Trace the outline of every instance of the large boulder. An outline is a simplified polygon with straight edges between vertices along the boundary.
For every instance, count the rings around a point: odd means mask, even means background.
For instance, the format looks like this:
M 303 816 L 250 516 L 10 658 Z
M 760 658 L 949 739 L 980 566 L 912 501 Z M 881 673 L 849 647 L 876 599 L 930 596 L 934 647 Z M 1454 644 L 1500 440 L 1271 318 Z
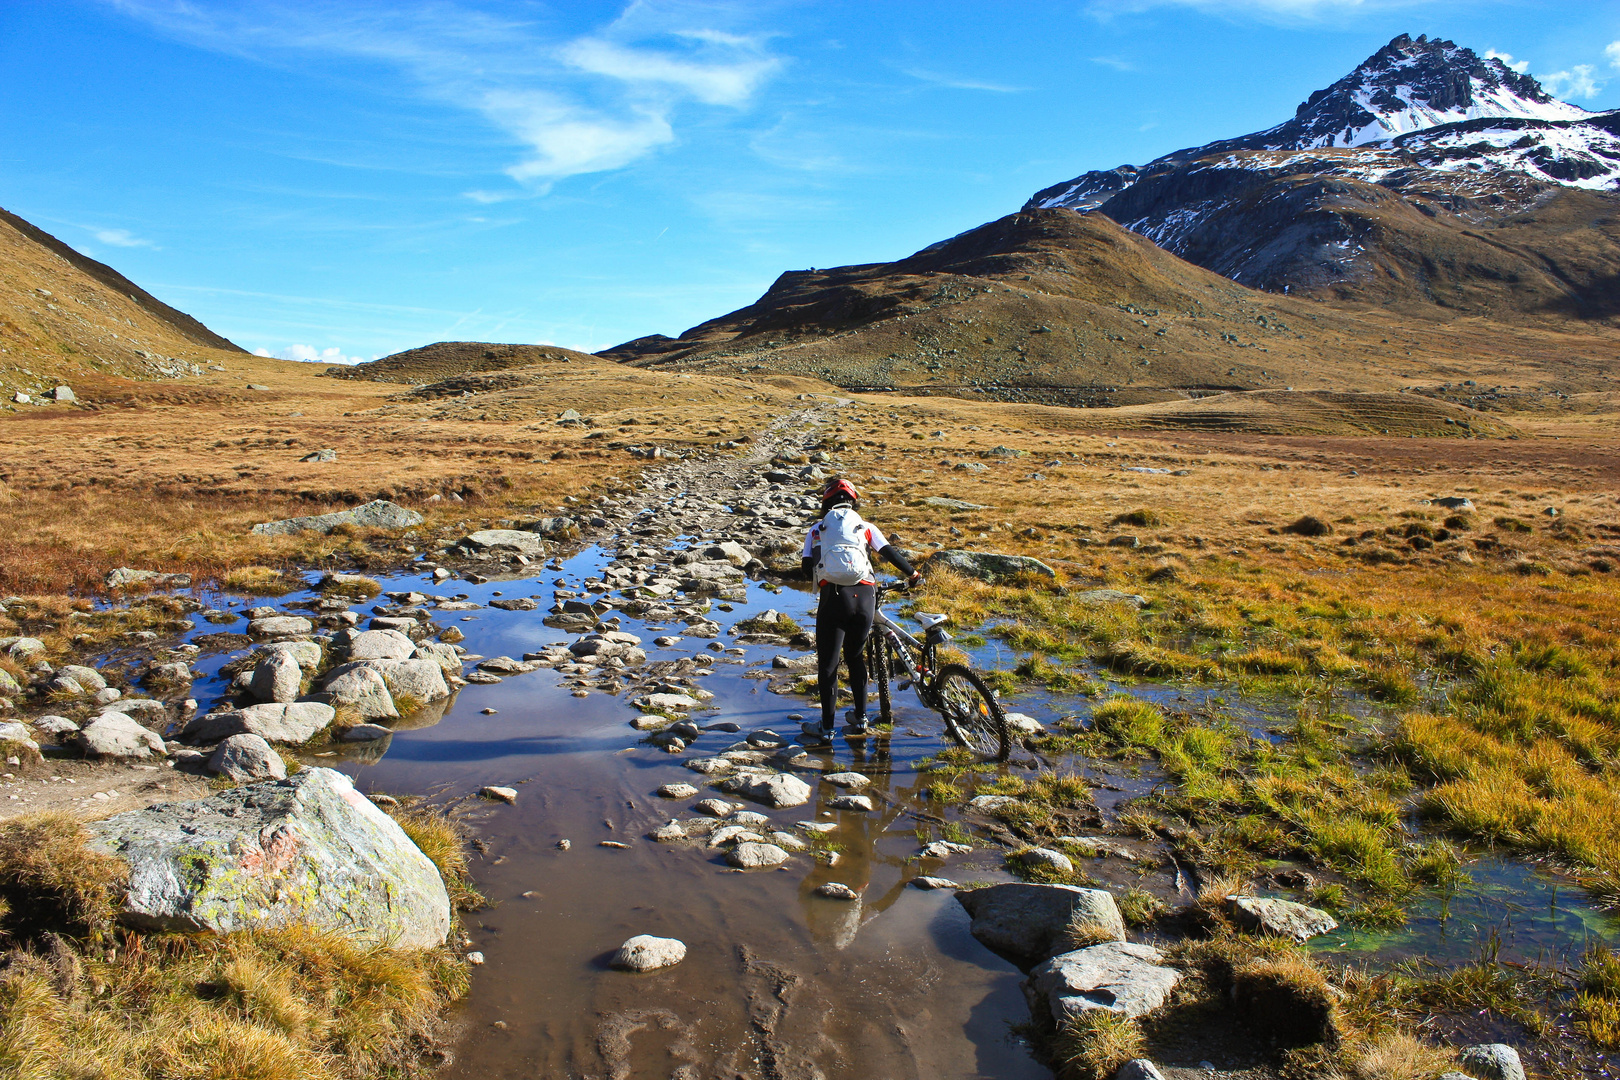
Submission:
M 388 686 L 381 673 L 373 665 L 379 661 L 363 661 L 339 666 L 328 675 L 322 691 L 323 696 L 334 706 L 346 706 L 352 708 L 363 718 L 393 718 L 399 715 Z
M 1013 882 L 958 892 L 957 897 L 972 918 L 970 933 L 984 945 L 1024 967 L 1050 957 L 1065 944 L 1065 935 L 1071 924 L 1088 925 L 1102 929 L 1121 942 L 1125 939 L 1125 925 L 1112 895 L 1105 890 L 1083 888 L 1078 886 Z
M 1179 981 L 1179 972 L 1163 964 L 1161 954 L 1151 946 L 1124 942 L 1107 942 L 1056 956 L 1034 968 L 1024 986 L 1034 1012 L 1044 1005 L 1057 1025 L 1086 1012 L 1101 1009 L 1136 1018 L 1161 1006 Z
M 685 958 L 687 950 L 685 944 L 678 939 L 657 937 L 650 935 L 639 935 L 629 939 L 623 944 L 610 962 L 612 967 L 637 972 L 649 971 L 678 964 Z
M 111 571 L 105 576 L 104 585 L 109 590 L 127 589 L 137 585 L 150 588 L 174 588 L 181 589 L 190 588 L 192 581 L 191 575 L 182 573 L 167 573 L 121 567 Z
M 460 675 L 463 664 L 461 656 L 452 645 L 442 642 L 426 642 L 416 646 L 411 655 L 411 659 L 428 660 L 437 664 L 445 675 Z
M 326 534 L 343 525 L 371 528 L 404 528 L 422 524 L 423 515 L 385 500 L 375 500 L 353 509 L 321 515 L 292 518 L 257 524 L 252 527 L 252 534 L 274 536 L 310 532 Z
M 476 552 L 520 554 L 529 557 L 543 557 L 551 548 L 539 535 L 528 531 L 505 529 L 493 529 L 475 532 L 463 537 L 459 543 L 464 548 Z
M 1339 924 L 1329 913 L 1309 906 L 1281 899 L 1246 896 L 1231 896 L 1226 901 L 1227 914 L 1238 927 L 1246 931 L 1290 938 L 1300 943 L 1337 929 Z
M 391 629 L 364 630 L 345 630 L 333 638 L 334 647 L 345 651 L 351 661 L 379 659 L 405 659 L 412 656 L 417 647 L 410 637 L 400 631 Z
M 291 640 L 293 641 L 272 642 L 261 647 L 259 654 L 261 658 L 273 652 L 282 652 L 290 655 L 303 670 L 312 672 L 320 668 L 323 657 L 322 647 L 318 642 L 306 640 Z
M 290 616 L 281 615 L 253 619 L 248 625 L 246 633 L 255 638 L 278 638 L 282 639 L 308 636 L 313 630 L 313 623 L 308 619 L 298 616 Z
M 246 929 L 306 924 L 333 931 L 362 944 L 423 949 L 443 944 L 451 922 L 451 905 L 439 871 L 395 822 L 359 793 L 345 775 L 326 768 L 309 768 L 288 779 L 251 784 L 198 800 L 156 805 L 87 824 L 96 847 L 123 858 L 130 866 L 129 890 L 119 917 L 131 927 L 156 931 L 228 933 Z
M 130 715 L 120 712 L 104 712 L 85 725 L 77 735 L 77 741 L 86 756 L 97 759 L 140 760 L 166 756 L 163 740 L 155 733 L 143 726 Z
M 1055 571 L 1045 563 L 1033 557 L 951 549 L 935 552 L 928 561 L 927 568 L 948 568 L 964 576 L 994 582 L 1013 577 L 1022 573 L 1032 573 L 1049 578 L 1055 578 Z
M 299 697 L 302 687 L 303 672 L 296 658 L 288 652 L 274 651 L 264 655 L 253 668 L 248 690 L 253 698 L 261 702 L 274 703 L 292 703 Z
M 241 709 L 196 716 L 189 721 L 180 734 L 188 742 L 211 743 L 240 734 L 251 734 L 270 742 L 291 745 L 303 744 L 328 727 L 334 721 L 335 711 L 331 706 L 319 702 L 261 703 Z
M 716 786 L 728 792 L 739 795 L 778 809 L 803 805 L 811 799 L 812 789 L 805 781 L 791 774 L 758 774 L 750 773 L 737 776 Z
M 267 741 L 257 735 L 244 733 L 231 736 L 219 745 L 209 759 L 208 766 L 210 771 L 239 783 L 267 779 L 286 779 L 285 763 Z
M 6 636 L 0 638 L 0 651 L 18 660 L 27 660 L 44 653 L 45 645 L 40 639 L 23 636 Z
M 395 698 L 408 696 L 423 704 L 441 699 L 449 696 L 449 689 L 444 679 L 444 670 L 435 659 L 405 659 L 392 661 L 378 661 L 385 683 Z

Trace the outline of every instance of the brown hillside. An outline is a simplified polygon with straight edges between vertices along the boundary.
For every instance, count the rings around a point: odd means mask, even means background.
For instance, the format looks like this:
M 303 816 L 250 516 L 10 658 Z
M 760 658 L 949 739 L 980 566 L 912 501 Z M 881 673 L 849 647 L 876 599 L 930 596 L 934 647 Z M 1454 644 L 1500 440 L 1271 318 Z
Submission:
M 325 373 L 331 377 L 412 384 L 428 383 L 470 373 L 500 371 L 516 368 L 574 362 L 595 366 L 602 362 L 589 354 L 554 346 L 468 342 L 438 342 L 349 367 L 331 367 Z
M 626 343 L 600 355 L 641 366 L 748 373 L 766 371 L 811 376 L 852 388 L 903 387 L 919 391 L 1082 404 L 1129 404 L 1186 397 L 1190 391 L 1271 389 L 1391 391 L 1414 385 L 1482 384 L 1527 390 L 1610 390 L 1610 360 L 1620 348 L 1620 337 L 1601 324 L 1579 323 L 1574 333 L 1507 327 L 1478 318 L 1436 320 L 1258 292 L 1191 264 L 1098 214 L 1036 209 L 1005 217 L 896 262 L 784 274 L 757 303 L 695 327 L 675 339 L 655 336 Z
M 71 385 L 79 393 L 85 386 L 124 379 L 148 380 L 195 376 L 211 366 L 222 370 L 247 356 L 240 348 L 183 313 L 165 305 L 109 267 L 87 257 L 12 214 L 0 210 L 0 408 L 16 408 L 15 395 L 24 394 L 35 400 L 61 383 Z

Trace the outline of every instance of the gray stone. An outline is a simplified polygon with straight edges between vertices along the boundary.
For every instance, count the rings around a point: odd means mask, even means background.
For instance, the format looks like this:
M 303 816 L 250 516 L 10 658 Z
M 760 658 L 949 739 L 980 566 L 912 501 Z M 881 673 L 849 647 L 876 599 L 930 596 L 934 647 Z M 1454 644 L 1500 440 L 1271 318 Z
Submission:
M 93 696 L 94 702 L 98 705 L 107 705 L 119 700 L 122 696 L 122 691 L 117 688 L 108 686 L 98 691 Z
M 981 814 L 993 814 L 1003 809 L 1019 806 L 1019 800 L 1013 796 L 995 795 L 979 795 L 970 800 L 967 805 L 968 809 Z
M 254 619 L 248 624 L 247 633 L 254 638 L 287 638 L 308 636 L 313 630 L 313 625 L 310 620 L 297 616 L 272 616 Z
M 57 385 L 52 392 L 55 401 L 59 403 L 70 403 L 78 401 L 74 392 L 68 385 Z
M 189 588 L 192 584 L 192 576 L 181 573 L 167 573 L 123 567 L 110 571 L 104 579 L 104 585 L 108 590 L 126 589 L 133 585 L 140 585 L 152 588 Z
M 37 638 L 18 636 L 0 637 L 0 650 L 15 659 L 26 660 L 45 652 L 45 644 Z
M 975 504 L 961 500 L 945 497 L 935 496 L 922 499 L 924 505 L 955 511 L 965 511 L 989 509 L 987 505 Z
M 346 630 L 331 639 L 336 649 L 346 649 L 349 661 L 402 661 L 416 654 L 417 644 L 398 630 Z M 460 658 L 454 666 L 460 669 Z
M 76 681 L 85 692 L 95 692 L 108 688 L 104 677 L 93 668 L 81 665 L 65 665 L 57 669 L 57 675 L 70 677 Z
M 21 695 L 23 691 L 21 684 L 7 671 L 0 669 L 0 697 L 15 698 Z
M 698 789 L 692 785 L 684 783 L 668 783 L 657 789 L 657 793 L 660 797 L 672 799 L 683 799 L 690 798 L 698 794 Z
M 852 789 L 858 789 L 871 783 L 870 778 L 857 772 L 846 771 L 829 774 L 825 774 L 822 778 L 825 782 L 841 788 Z
M 0 721 L 0 758 L 14 756 L 32 763 L 36 763 L 42 760 L 39 745 L 32 737 L 32 733 L 26 725 L 13 721 Z
M 828 882 L 819 886 L 814 890 L 815 894 L 826 898 L 844 901 L 851 901 L 860 899 L 860 893 L 846 884 L 835 882 Z
M 82 696 L 85 692 L 84 688 L 74 679 L 64 674 L 55 674 L 46 684 L 47 689 L 54 694 L 62 694 L 76 696 Z
M 1114 1080 L 1165 1080 L 1164 1075 L 1150 1059 L 1135 1059 L 1124 1064 L 1115 1074 Z
M 165 747 L 161 738 L 128 715 L 116 712 L 105 712 L 87 723 L 78 734 L 77 741 L 87 756 L 98 759 L 141 760 L 165 756 Z
M 319 449 L 301 458 L 300 462 L 313 463 L 328 463 L 337 461 L 337 452 L 332 449 Z
M 181 737 L 190 742 L 211 743 L 239 734 L 253 734 L 269 742 L 291 745 L 303 744 L 331 725 L 336 711 L 329 705 L 317 702 L 261 703 L 241 709 L 196 716 L 182 728 Z
M 869 812 L 875 808 L 869 796 L 846 794 L 837 796 L 828 801 L 827 805 L 829 809 L 846 811 Z
M 319 669 L 324 655 L 320 644 L 313 641 L 287 641 L 267 644 L 259 650 L 261 656 L 276 652 L 284 653 L 292 657 L 299 667 L 306 671 L 312 672 Z
M 534 532 L 506 529 L 476 531 L 462 538 L 460 544 L 469 549 L 481 552 L 509 552 L 532 557 L 544 556 L 550 549 L 548 544 Z
M 910 879 L 909 884 L 920 889 L 929 890 L 958 889 L 959 885 L 950 879 L 934 876 L 920 876 Z
M 723 782 L 719 786 L 724 790 L 778 809 L 802 805 L 810 801 L 812 790 L 804 780 L 790 774 L 745 774 Z
M 700 703 L 695 698 L 684 694 L 662 693 L 655 693 L 635 700 L 636 707 L 648 710 L 664 710 L 675 711 L 691 709 L 695 707 Z
M 1526 1080 L 1526 1074 L 1518 1053 L 1512 1046 L 1500 1043 L 1470 1045 L 1460 1052 L 1461 1063 L 1468 1072 L 1479 1080 Z
M 298 698 L 302 689 L 303 671 L 294 656 L 286 652 L 277 651 L 268 653 L 253 667 L 249 689 L 251 696 L 260 702 L 279 703 L 290 703 Z
M 124 859 L 130 866 L 129 888 L 120 917 L 129 926 L 153 931 L 227 933 L 247 929 L 307 924 L 338 933 L 360 944 L 412 949 L 442 945 L 451 923 L 451 904 L 438 870 L 393 820 L 357 791 L 345 775 L 326 768 L 308 768 L 288 779 L 246 785 L 199 800 L 157 805 L 88 824 L 96 846 Z
M 1290 938 L 1300 943 L 1337 929 L 1339 924 L 1329 913 L 1309 906 L 1281 899 L 1244 896 L 1231 896 L 1226 901 L 1227 914 L 1239 928 L 1252 932 Z
M 1432 500 L 1432 504 L 1448 509 L 1457 510 L 1472 510 L 1476 507 L 1468 497 L 1443 497 Z
M 1006 712 L 1005 717 L 1010 731 L 1017 735 L 1039 735 L 1046 733 L 1046 727 L 1033 717 L 1019 712 Z
M 489 785 L 481 788 L 480 795 L 484 798 L 501 801 L 511 804 L 515 804 L 518 792 L 510 787 Z
M 230 736 L 218 746 L 210 758 L 207 766 L 210 771 L 240 783 L 268 779 L 285 780 L 286 772 L 284 762 L 265 740 L 257 735 L 244 733 Z
M 169 712 L 168 707 L 162 702 L 146 698 L 121 698 L 101 708 L 101 713 L 122 713 L 130 716 L 147 725 L 166 723 Z
M 717 818 L 728 818 L 736 812 L 738 805 L 716 798 L 709 798 L 700 801 L 692 806 L 693 810 L 710 815 Z
M 442 642 L 427 642 L 416 646 L 410 658 L 420 660 L 428 660 L 438 665 L 444 674 L 455 675 L 460 673 L 462 666 L 461 656 L 452 645 Z
M 1139 609 L 1146 606 L 1149 602 L 1146 597 L 1113 589 L 1100 588 L 1073 592 L 1068 595 L 1078 602 L 1096 606 L 1111 604 L 1125 604 Z
M 1125 940 L 1125 925 L 1112 895 L 1107 891 L 1067 885 L 1024 883 L 1004 883 L 957 893 L 957 897 L 972 918 L 970 929 L 975 938 L 993 950 L 1022 964 L 1033 963 L 1052 955 L 1063 943 L 1071 922 L 1094 925 L 1112 933 L 1117 940 Z
M 734 541 L 726 541 L 713 545 L 704 550 L 703 554 L 711 560 L 722 559 L 738 567 L 744 567 L 751 561 L 753 557 L 747 548 Z
M 1065 874 L 1072 874 L 1074 870 L 1072 861 L 1062 853 L 1048 848 L 1034 847 L 1018 853 L 1017 857 L 1024 866 L 1044 866 Z
M 687 950 L 685 944 L 678 939 L 657 937 L 649 935 L 639 935 L 624 942 L 610 962 L 612 967 L 622 970 L 645 972 L 675 965 L 684 960 Z
M 923 846 L 918 854 L 923 858 L 938 860 L 944 860 L 955 854 L 966 854 L 971 853 L 973 849 L 971 845 L 941 840 L 935 840 Z
M 36 718 L 33 722 L 35 727 L 57 740 L 61 740 L 75 733 L 80 730 L 79 725 L 68 718 L 62 716 L 49 714 Z
M 791 856 L 779 846 L 773 844 L 750 841 L 737 844 L 727 855 L 727 861 L 736 867 L 744 869 L 755 869 L 776 866 L 788 861 Z
M 327 534 L 339 526 L 348 525 L 370 528 L 406 528 L 422 524 L 422 515 L 386 500 L 375 500 L 353 509 L 321 515 L 294 518 L 257 524 L 252 527 L 252 534 L 274 536 L 310 532 Z
M 181 662 L 153 665 L 143 676 L 143 681 L 149 684 L 165 684 L 173 686 L 189 685 L 193 680 L 194 676 L 188 664 Z
M 1120 941 L 1107 942 L 1056 956 L 1035 967 L 1024 984 L 1034 1010 L 1044 1002 L 1055 1023 L 1061 1024 L 1086 1012 L 1101 1009 L 1131 1017 L 1141 1016 L 1163 1005 L 1180 979 L 1178 971 L 1163 964 L 1161 954 L 1151 946 Z
M 1028 572 L 1050 578 L 1055 578 L 1055 571 L 1045 563 L 1033 557 L 951 549 L 934 552 L 926 564 L 930 568 L 944 567 L 968 577 L 994 582 Z

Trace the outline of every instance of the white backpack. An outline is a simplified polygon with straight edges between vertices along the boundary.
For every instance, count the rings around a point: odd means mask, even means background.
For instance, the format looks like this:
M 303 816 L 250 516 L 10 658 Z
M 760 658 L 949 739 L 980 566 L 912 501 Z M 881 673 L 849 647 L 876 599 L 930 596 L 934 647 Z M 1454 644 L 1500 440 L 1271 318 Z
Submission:
M 821 554 L 816 573 L 818 581 L 847 586 L 855 585 L 874 576 L 868 553 L 866 524 L 852 507 L 840 506 L 829 511 L 821 523 L 820 542 Z

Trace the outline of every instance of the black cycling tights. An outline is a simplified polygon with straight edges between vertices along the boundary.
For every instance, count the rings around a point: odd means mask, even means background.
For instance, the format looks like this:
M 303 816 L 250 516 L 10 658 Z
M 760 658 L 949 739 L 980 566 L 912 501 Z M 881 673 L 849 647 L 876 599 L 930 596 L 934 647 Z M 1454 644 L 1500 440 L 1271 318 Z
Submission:
M 835 703 L 840 649 L 843 655 L 854 700 L 855 716 L 864 716 L 867 698 L 867 671 L 864 648 L 872 627 L 875 613 L 876 587 L 872 584 L 845 586 L 828 584 L 821 587 L 816 625 L 819 688 L 823 729 L 831 730 L 835 725 Z

